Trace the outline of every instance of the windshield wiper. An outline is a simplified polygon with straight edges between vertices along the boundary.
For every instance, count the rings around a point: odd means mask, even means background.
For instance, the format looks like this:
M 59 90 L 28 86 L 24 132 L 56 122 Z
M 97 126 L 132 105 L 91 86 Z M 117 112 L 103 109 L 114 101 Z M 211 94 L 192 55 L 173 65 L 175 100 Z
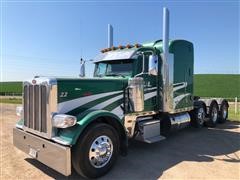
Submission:
M 107 74 L 104 76 L 117 76 L 126 77 L 124 75 L 117 73 L 110 73 L 112 74 Z

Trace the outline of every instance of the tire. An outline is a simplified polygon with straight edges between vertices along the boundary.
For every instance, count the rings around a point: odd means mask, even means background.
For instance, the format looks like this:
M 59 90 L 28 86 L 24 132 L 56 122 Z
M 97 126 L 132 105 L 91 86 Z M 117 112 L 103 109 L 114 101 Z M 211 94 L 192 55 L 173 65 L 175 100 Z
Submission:
M 196 108 L 190 112 L 191 121 L 191 125 L 196 128 L 200 128 L 204 126 L 205 116 L 206 115 L 205 108 L 203 104 L 204 103 L 200 103 L 198 107 L 199 108 Z
M 217 105 L 216 101 L 212 101 L 209 108 L 209 113 L 208 115 L 209 119 L 206 123 L 207 126 L 210 127 L 215 127 L 218 121 L 218 103 Z
M 221 105 L 220 106 L 219 117 L 218 122 L 221 123 L 225 123 L 228 117 L 228 107 L 229 107 L 227 102 L 226 101 L 222 101 Z
M 107 124 L 102 123 L 98 124 L 94 124 L 88 128 L 86 130 L 83 135 L 79 138 L 77 144 L 73 147 L 72 156 L 72 161 L 73 167 L 77 173 L 84 177 L 89 178 L 96 178 L 102 176 L 108 172 L 112 167 L 116 161 L 119 153 L 119 137 L 117 131 L 111 126 Z

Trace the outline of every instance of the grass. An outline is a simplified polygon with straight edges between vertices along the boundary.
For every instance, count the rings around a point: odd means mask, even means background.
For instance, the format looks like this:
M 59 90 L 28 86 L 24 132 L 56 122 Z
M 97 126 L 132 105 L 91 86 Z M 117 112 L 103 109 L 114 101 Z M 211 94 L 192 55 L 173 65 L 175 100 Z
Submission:
M 14 104 L 22 104 L 22 99 L 20 98 L 0 98 L 0 103 Z
M 195 96 L 206 97 L 219 97 L 230 98 L 231 101 L 232 99 L 236 97 L 240 98 L 240 75 L 234 74 L 236 75 L 226 74 L 197 74 L 195 75 L 194 76 L 194 94 Z M 15 93 L 22 93 L 22 82 L 0 82 L 0 95 L 6 95 L 3 93 L 10 93 L 8 94 Z
M 198 74 L 194 76 L 194 95 L 202 97 L 218 97 L 231 98 L 231 100 L 236 97 L 240 98 L 240 75 L 220 74 Z
M 22 82 L 0 82 L 0 94 L 5 95 L 5 93 L 9 94 L 14 93 L 20 93 L 18 94 L 22 93 Z
M 234 105 L 230 105 L 229 107 L 229 111 L 228 118 L 230 121 L 239 121 L 240 123 L 240 105 L 238 105 L 238 110 L 236 115 L 235 113 L 235 109 Z

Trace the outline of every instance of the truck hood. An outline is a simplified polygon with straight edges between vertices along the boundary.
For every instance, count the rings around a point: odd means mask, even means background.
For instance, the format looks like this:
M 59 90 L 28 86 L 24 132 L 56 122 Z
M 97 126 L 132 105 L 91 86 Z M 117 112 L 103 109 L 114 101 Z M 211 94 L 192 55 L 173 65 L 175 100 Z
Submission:
M 79 79 L 79 78 L 74 79 L 68 78 L 57 78 L 57 91 L 58 113 L 66 113 L 70 114 L 75 115 L 79 114 L 87 110 L 97 110 L 102 109 L 112 111 L 120 106 L 123 102 L 123 96 L 124 90 L 127 86 L 128 82 L 128 78 L 83 78 Z

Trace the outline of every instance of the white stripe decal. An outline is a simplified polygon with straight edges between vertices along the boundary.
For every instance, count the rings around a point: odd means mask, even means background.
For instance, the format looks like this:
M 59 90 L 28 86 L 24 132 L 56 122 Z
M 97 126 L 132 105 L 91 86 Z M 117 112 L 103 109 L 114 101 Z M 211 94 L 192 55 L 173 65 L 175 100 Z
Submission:
M 151 88 L 147 88 L 143 90 L 145 91 L 154 90 L 158 87 L 153 87 Z
M 101 98 L 112 95 L 117 94 L 123 91 L 112 91 L 114 92 L 110 92 L 98 94 L 92 95 L 90 96 L 82 97 L 75 99 L 64 102 L 58 104 L 58 112 L 61 113 L 65 113 L 70 111 L 74 109 L 87 103 L 91 102 L 100 98 Z
M 157 95 L 157 91 L 153 91 L 155 92 L 151 92 L 144 95 L 144 101 L 145 101 Z
M 102 109 L 107 106 L 124 97 L 122 96 L 124 95 L 120 95 L 115 97 L 114 97 L 97 105 L 89 109 L 90 110 L 98 109 Z
M 124 105 L 122 104 L 118 106 L 110 112 L 114 113 L 113 114 L 117 115 L 120 119 L 124 116 L 123 111 L 121 107 L 122 106 Z
M 187 82 L 181 82 L 183 83 L 178 83 L 174 84 L 175 86 L 178 85 L 180 86 L 178 86 L 173 88 L 173 91 L 176 91 L 183 88 L 187 87 Z
M 174 98 L 174 107 L 176 107 L 179 102 L 184 98 L 185 98 L 185 97 L 190 95 L 190 93 L 186 93 L 188 94 L 183 94 L 178 96 Z

